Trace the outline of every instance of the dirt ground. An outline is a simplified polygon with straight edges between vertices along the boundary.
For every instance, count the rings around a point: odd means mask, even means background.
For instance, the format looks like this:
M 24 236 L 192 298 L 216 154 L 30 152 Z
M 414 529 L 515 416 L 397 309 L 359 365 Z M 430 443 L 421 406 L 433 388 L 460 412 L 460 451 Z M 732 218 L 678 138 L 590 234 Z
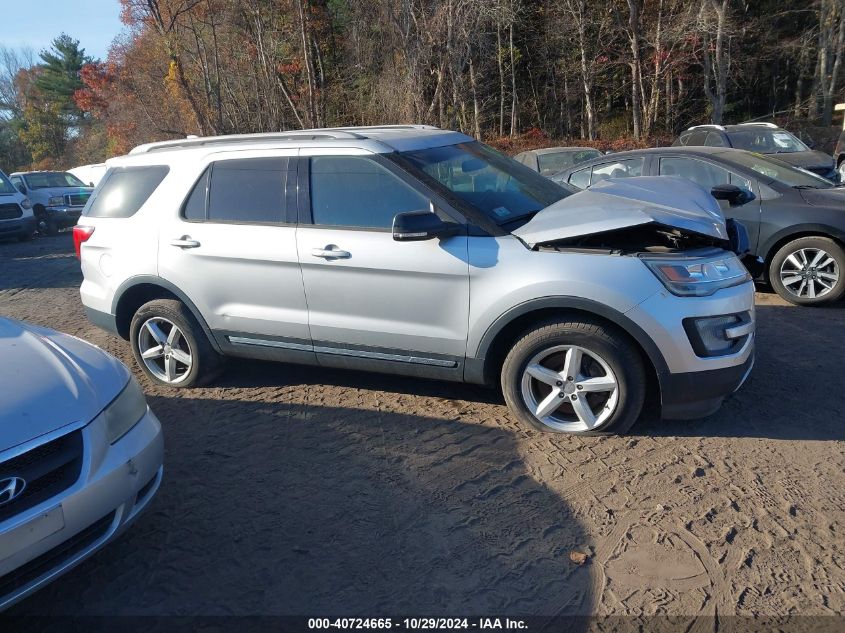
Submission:
M 69 574 L 14 608 L 15 614 L 193 614 L 216 615 L 269 614 L 386 616 L 392 614 L 536 614 L 819 615 L 845 612 L 845 336 L 845 304 L 826 309 L 796 308 L 769 294 L 758 293 L 758 361 L 750 381 L 713 416 L 696 422 L 641 421 L 627 437 L 581 438 L 538 433 L 512 421 L 498 393 L 470 386 L 256 362 L 233 362 L 215 387 L 182 391 L 142 384 L 166 432 L 165 480 L 155 501 L 128 533 Z M 77 292 L 81 277 L 68 234 L 24 244 L 0 242 L 0 313 L 80 336 L 104 348 L 134 368 L 128 344 L 95 328 L 85 320 Z M 583 567 L 569 561 L 573 549 L 591 554 Z

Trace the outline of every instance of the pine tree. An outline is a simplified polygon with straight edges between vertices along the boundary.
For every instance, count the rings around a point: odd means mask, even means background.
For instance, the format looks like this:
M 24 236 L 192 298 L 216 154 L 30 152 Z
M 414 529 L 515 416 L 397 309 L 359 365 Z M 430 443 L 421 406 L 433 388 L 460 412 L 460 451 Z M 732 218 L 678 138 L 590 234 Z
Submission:
M 84 87 L 79 74 L 83 66 L 93 61 L 79 45 L 79 41 L 63 33 L 53 40 L 51 48 L 40 53 L 43 63 L 40 67 L 38 75 L 35 81 L 35 86 L 45 102 L 58 106 L 59 111 L 70 118 L 74 123 L 83 115 L 73 99 L 74 92 Z

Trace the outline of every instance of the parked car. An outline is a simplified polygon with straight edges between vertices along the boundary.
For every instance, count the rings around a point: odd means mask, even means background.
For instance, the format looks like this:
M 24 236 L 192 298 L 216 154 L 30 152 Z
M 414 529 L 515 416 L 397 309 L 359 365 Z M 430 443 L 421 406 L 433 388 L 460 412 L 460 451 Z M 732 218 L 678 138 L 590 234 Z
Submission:
M 777 154 L 777 158 L 793 166 L 813 172 L 835 183 L 840 182 L 836 164 L 830 155 L 813 150 L 791 133 L 771 123 L 744 123 L 735 125 L 701 125 L 692 127 L 681 133 L 672 146 L 706 146 L 735 148 L 765 154 Z
M 35 221 L 30 200 L 16 189 L 5 174 L 0 170 L 0 238 L 16 238 L 22 241 L 31 239 L 35 231 Z
M 33 206 L 33 211 L 39 231 L 46 234 L 55 234 L 60 230 L 74 225 L 78 219 L 85 204 L 93 191 L 93 187 L 87 186 L 75 176 L 66 172 L 36 171 L 32 172 L 18 172 L 11 174 L 11 181 L 21 193 L 28 196 Z
M 643 196 L 642 190 L 615 189 L 576 194 L 463 134 L 425 126 L 390 126 L 189 139 L 143 145 L 109 162 L 109 169 L 74 232 L 84 278 L 80 294 L 89 320 L 129 340 L 138 364 L 153 382 L 183 388 L 213 379 L 226 356 L 249 357 L 501 386 L 512 412 L 520 419 L 546 431 L 596 434 L 625 431 L 637 418 L 653 383 L 667 418 L 708 415 L 745 380 L 753 362 L 753 283 L 734 252 L 718 203 L 696 185 L 682 180 L 669 186 L 654 178 L 650 186 L 681 208 L 660 207 L 623 196 Z
M 606 178 L 630 175 L 682 176 L 722 196 L 732 197 L 733 201 L 725 210 L 726 215 L 741 222 L 749 232 L 752 253 L 764 260 L 759 279 L 769 282 L 778 294 L 786 300 L 799 305 L 817 305 L 838 300 L 845 291 L 845 188 L 807 171 L 793 167 L 775 157 L 735 149 L 702 147 L 671 147 L 623 152 L 590 162 L 556 176 L 557 181 L 582 189 Z M 732 193 L 724 192 L 725 186 L 741 189 Z
M 548 176 L 569 168 L 576 164 L 601 156 L 602 152 L 593 148 L 577 147 L 553 147 L 522 152 L 516 155 L 514 159 L 544 176 Z
M 68 172 L 80 180 L 92 187 L 96 187 L 107 169 L 106 163 L 99 163 L 97 164 L 92 164 L 79 166 L 68 170 Z
M 148 407 L 140 387 L 124 365 L 100 349 L 77 338 L 6 318 L 0 318 L 0 397 L 4 406 L 0 407 L 0 609 L 4 609 L 62 575 L 121 534 L 153 498 L 162 478 L 163 443 L 160 424 Z

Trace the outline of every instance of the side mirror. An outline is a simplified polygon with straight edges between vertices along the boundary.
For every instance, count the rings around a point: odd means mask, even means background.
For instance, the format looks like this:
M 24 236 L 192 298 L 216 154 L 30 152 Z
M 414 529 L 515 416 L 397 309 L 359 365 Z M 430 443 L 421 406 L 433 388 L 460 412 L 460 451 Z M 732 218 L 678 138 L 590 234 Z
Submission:
M 727 184 L 715 185 L 711 190 L 711 195 L 718 200 L 725 200 L 729 202 L 730 206 L 741 206 L 755 199 L 755 195 L 747 189 L 742 188 L 735 185 Z
M 426 210 L 399 213 L 393 219 L 393 239 L 397 241 L 419 241 L 452 236 L 460 232 L 461 228 L 459 224 L 444 222 L 434 213 Z

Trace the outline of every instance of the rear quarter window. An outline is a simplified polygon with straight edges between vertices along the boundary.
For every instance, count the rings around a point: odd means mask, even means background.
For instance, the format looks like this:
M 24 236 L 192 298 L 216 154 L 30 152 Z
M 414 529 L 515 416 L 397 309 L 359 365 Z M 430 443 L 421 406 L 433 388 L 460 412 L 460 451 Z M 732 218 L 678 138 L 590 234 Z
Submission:
M 161 183 L 169 171 L 169 166 L 138 166 L 136 167 L 121 167 L 109 169 L 100 185 L 90 199 L 82 214 L 88 217 L 128 218 L 135 214 L 148 199 Z

